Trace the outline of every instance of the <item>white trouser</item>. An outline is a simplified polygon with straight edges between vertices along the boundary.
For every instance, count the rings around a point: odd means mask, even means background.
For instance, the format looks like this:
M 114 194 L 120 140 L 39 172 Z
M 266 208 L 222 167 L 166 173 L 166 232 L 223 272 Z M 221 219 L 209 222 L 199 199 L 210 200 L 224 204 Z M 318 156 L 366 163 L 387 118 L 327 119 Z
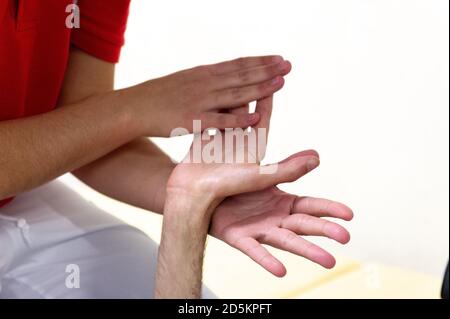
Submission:
M 138 229 L 130 226 L 86 201 L 59 181 L 54 181 L 32 191 L 19 196 L 11 203 L 0 209 L 0 298 L 149 298 L 153 297 L 154 281 L 158 248 L 155 242 Z M 211 293 L 204 288 L 204 297 L 214 297 Z

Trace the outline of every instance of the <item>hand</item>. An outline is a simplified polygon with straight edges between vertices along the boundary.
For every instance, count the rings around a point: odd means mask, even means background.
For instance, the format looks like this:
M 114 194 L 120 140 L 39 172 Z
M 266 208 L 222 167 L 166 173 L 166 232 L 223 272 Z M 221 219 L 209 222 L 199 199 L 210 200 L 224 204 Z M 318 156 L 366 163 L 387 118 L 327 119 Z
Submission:
M 249 139 L 243 139 L 243 143 L 236 143 L 228 144 L 226 136 L 222 130 L 212 137 L 206 131 L 201 134 L 195 134 L 193 142 L 187 155 L 174 169 L 167 183 L 167 193 L 188 192 L 194 197 L 206 196 L 220 201 L 226 197 L 244 192 L 254 191 L 252 183 L 257 181 L 262 183 L 260 190 L 264 189 L 263 185 L 271 186 L 273 181 L 279 178 L 290 178 L 284 175 L 298 176 L 299 171 L 293 172 L 298 167 L 290 161 L 295 162 L 295 155 L 277 164 L 265 166 L 266 171 L 271 171 L 272 166 L 274 174 L 261 174 L 260 160 L 264 157 L 266 140 L 259 141 L 263 137 L 256 133 L 261 129 L 265 130 L 267 136 L 271 117 L 273 96 L 258 101 L 255 112 L 260 115 L 260 121 L 252 127 L 252 132 L 255 136 L 255 143 L 249 143 Z M 205 159 L 205 152 L 210 145 L 219 145 L 214 148 L 214 160 Z M 248 114 L 248 105 L 230 111 L 231 114 Z M 318 165 L 318 158 L 307 158 L 310 167 L 304 169 Z M 243 156 L 238 162 L 239 155 Z M 231 161 L 226 160 L 231 157 Z
M 291 69 L 291 64 L 278 56 L 244 58 L 212 65 L 201 66 L 149 81 L 125 90 L 130 97 L 134 115 L 143 129 L 143 135 L 168 137 L 173 129 L 180 127 L 192 132 L 193 120 L 201 120 L 203 128 L 212 127 L 220 129 L 251 126 L 259 121 L 259 114 L 237 113 L 223 113 L 224 109 L 235 108 L 271 95 L 282 88 L 284 84 L 283 76 L 287 75 Z
M 334 257 L 327 252 L 297 235 L 306 235 L 325 236 L 344 244 L 348 242 L 350 238 L 348 231 L 338 224 L 323 219 L 319 217 L 333 217 L 351 221 L 353 212 L 345 205 L 332 201 L 307 197 L 300 197 L 282 192 L 275 185 L 296 180 L 319 165 L 319 155 L 314 151 L 305 151 L 295 154 L 280 163 L 275 175 L 261 175 L 258 169 L 259 157 L 251 165 L 247 156 L 244 164 L 231 164 L 179 164 L 171 178 L 169 185 L 187 189 L 196 194 L 210 195 L 218 201 L 229 195 L 217 208 L 217 203 L 212 205 L 215 209 L 212 218 L 210 234 L 242 251 L 270 272 L 277 276 L 283 276 L 286 272 L 284 265 L 269 253 L 261 244 L 268 244 L 304 257 L 327 268 L 333 267 L 335 263 Z M 271 97 L 257 102 L 257 110 L 261 115 L 261 120 L 255 128 L 263 127 L 268 130 L 272 104 Z M 225 153 L 230 150 L 222 149 Z
M 350 221 L 354 215 L 347 206 L 330 200 L 307 197 L 299 197 L 284 192 L 273 186 L 260 191 L 233 196 L 226 199 L 216 208 L 212 218 L 210 234 L 241 251 L 274 275 L 281 277 L 287 273 L 283 264 L 265 249 L 261 244 L 267 244 L 280 249 L 306 258 L 327 268 L 332 268 L 335 264 L 334 257 L 321 248 L 306 240 L 301 236 L 324 236 L 344 244 L 350 240 L 350 235 L 346 229 L 336 223 L 320 218 L 324 217 L 332 217 Z
M 202 275 L 203 252 L 208 228 L 214 210 L 226 196 L 236 194 L 267 189 L 282 182 L 294 181 L 318 165 L 318 158 L 314 155 L 303 154 L 299 156 L 295 155 L 279 163 L 277 171 L 269 175 L 262 175 L 258 169 L 259 164 L 181 164 L 176 167 L 169 180 L 164 210 L 164 220 L 158 259 L 155 286 L 155 298 L 198 298 L 200 294 L 200 286 Z M 232 223 L 238 219 L 230 218 Z
M 206 131 L 201 134 L 195 134 L 190 150 L 184 160 L 175 167 L 167 183 L 167 197 L 175 197 L 179 194 L 187 195 L 208 205 L 219 203 L 228 196 L 262 190 L 280 183 L 293 182 L 319 165 L 318 155 L 315 151 L 297 153 L 278 163 L 270 165 L 260 166 L 260 161 L 264 155 L 265 147 L 265 139 L 261 150 L 260 136 L 256 133 L 255 144 L 249 143 L 249 139 L 244 139 L 244 143 L 236 143 L 228 144 L 226 134 L 218 133 L 213 137 L 213 141 L 204 140 L 205 136 L 210 137 Z M 257 102 L 256 111 L 261 116 L 261 120 L 252 128 L 254 133 L 260 129 L 269 130 L 270 118 L 272 110 L 272 97 L 268 97 Z M 215 157 L 216 161 L 207 161 L 204 157 L 205 151 L 210 144 L 219 145 L 213 152 L 218 152 L 219 156 Z M 233 113 L 245 113 L 247 106 L 234 109 Z M 241 160 L 237 162 L 238 154 L 243 154 Z M 231 162 L 226 160 L 231 153 Z M 207 209 L 208 213 L 215 209 Z

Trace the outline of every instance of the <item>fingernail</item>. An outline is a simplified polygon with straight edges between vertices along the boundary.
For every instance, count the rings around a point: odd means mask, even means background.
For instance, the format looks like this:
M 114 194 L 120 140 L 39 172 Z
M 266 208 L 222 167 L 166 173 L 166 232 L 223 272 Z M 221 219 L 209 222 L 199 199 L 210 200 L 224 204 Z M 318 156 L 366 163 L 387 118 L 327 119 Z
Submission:
M 272 78 L 271 85 L 276 85 L 280 83 L 280 79 L 282 79 L 278 76 L 276 77 L 273 79 Z
M 284 70 L 288 69 L 289 65 L 289 62 L 285 61 L 284 61 L 280 63 L 278 67 L 279 67 L 280 70 Z
M 313 170 L 314 169 L 320 164 L 320 160 L 316 157 L 311 157 L 311 158 L 307 160 L 306 167 L 308 171 L 308 172 Z
M 258 114 L 257 113 L 253 113 L 248 116 L 248 121 L 251 123 L 255 122 L 258 118 Z
M 273 62 L 276 63 L 278 63 L 284 60 L 282 56 L 274 56 L 273 58 Z

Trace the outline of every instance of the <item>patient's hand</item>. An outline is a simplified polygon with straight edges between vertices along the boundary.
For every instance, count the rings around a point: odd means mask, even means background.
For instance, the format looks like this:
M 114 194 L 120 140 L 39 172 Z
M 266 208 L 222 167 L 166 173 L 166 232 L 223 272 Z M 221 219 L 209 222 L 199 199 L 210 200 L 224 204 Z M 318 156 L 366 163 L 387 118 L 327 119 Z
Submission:
M 283 276 L 286 272 L 284 266 L 261 245 L 268 244 L 304 257 L 327 268 L 333 267 L 335 263 L 333 256 L 299 236 L 304 235 L 325 236 L 343 243 L 349 242 L 350 235 L 343 227 L 319 217 L 334 217 L 350 221 L 353 214 L 349 208 L 342 204 L 322 199 L 299 197 L 280 191 L 276 185 L 296 181 L 319 165 L 319 155 L 314 151 L 306 151 L 295 154 L 273 166 L 260 166 L 259 161 L 263 152 L 257 149 L 252 149 L 247 153 L 249 145 L 245 143 L 241 149 L 230 150 L 222 143 L 224 156 L 230 152 L 243 152 L 247 155 L 243 162 L 222 163 L 207 163 L 203 159 L 198 163 L 192 163 L 192 153 L 196 148 L 191 146 L 190 163 L 179 163 L 172 173 L 167 185 L 167 193 L 172 198 L 192 198 L 192 202 L 208 206 L 206 220 L 212 216 L 211 234 L 243 252 L 274 275 Z M 262 120 L 254 127 L 268 129 L 272 107 L 272 98 L 266 98 L 258 102 L 256 109 Z M 246 112 L 245 108 L 241 108 L 240 112 Z M 199 149 L 204 150 L 205 144 Z
M 261 244 L 267 244 L 306 258 L 327 268 L 334 267 L 335 259 L 328 252 L 306 240 L 301 236 L 324 236 L 344 244 L 348 242 L 350 238 L 348 231 L 340 225 L 320 217 L 332 217 L 350 221 L 353 216 L 352 211 L 343 204 L 324 199 L 305 197 L 300 197 L 280 191 L 275 185 L 260 191 L 233 196 L 226 199 L 219 205 L 214 214 L 211 225 L 210 234 L 241 251 L 274 275 L 279 276 L 284 276 L 286 272 L 285 266 L 265 249 Z

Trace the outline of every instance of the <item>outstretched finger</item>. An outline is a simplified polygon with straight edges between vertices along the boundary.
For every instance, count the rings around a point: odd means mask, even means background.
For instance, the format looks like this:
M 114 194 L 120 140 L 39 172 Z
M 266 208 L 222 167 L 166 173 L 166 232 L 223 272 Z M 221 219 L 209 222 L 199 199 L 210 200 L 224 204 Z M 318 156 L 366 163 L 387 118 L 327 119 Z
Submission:
M 326 199 L 310 197 L 297 197 L 294 202 L 291 213 L 299 213 L 306 214 L 319 217 L 329 217 L 338 218 L 349 221 L 353 218 L 353 213 L 351 209 L 344 204 Z
M 286 274 L 286 270 L 283 264 L 277 259 L 265 248 L 256 240 L 250 237 L 246 237 L 238 240 L 233 246 L 245 254 L 265 269 L 274 275 L 278 277 L 282 277 Z
M 350 239 L 350 235 L 348 231 L 343 227 L 333 222 L 320 218 L 304 214 L 294 214 L 288 216 L 282 220 L 281 227 L 292 231 L 299 235 L 314 236 L 320 236 L 327 237 L 331 239 L 335 240 L 343 244 L 347 243 Z
M 282 183 L 292 182 L 297 180 L 315 168 L 320 164 L 320 160 L 315 156 L 297 156 L 286 161 L 275 164 L 260 166 L 259 165 L 247 164 L 247 167 L 243 167 L 234 174 L 227 175 L 223 180 L 223 187 L 218 195 L 226 197 L 247 192 L 259 191 Z M 241 181 L 246 180 L 245 184 L 237 180 Z
M 305 258 L 322 266 L 329 269 L 334 267 L 336 262 L 333 256 L 323 249 L 316 245 L 306 240 L 289 230 L 281 228 L 278 228 L 265 236 L 263 243 L 265 243 L 279 249 L 284 250 Z

